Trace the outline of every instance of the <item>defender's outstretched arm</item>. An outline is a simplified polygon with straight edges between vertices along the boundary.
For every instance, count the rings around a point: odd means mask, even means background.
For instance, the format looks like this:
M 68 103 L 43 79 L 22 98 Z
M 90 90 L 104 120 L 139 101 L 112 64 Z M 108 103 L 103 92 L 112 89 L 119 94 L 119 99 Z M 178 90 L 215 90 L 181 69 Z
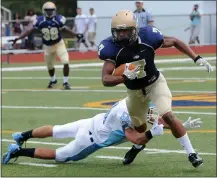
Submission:
M 149 130 L 143 133 L 140 133 L 136 131 L 137 130 L 131 128 L 127 128 L 125 129 L 125 133 L 127 140 L 135 144 L 142 145 L 144 145 L 150 141 L 148 140 L 151 140 L 154 136 L 158 136 L 163 135 L 163 126 L 164 128 L 163 124 L 158 125 L 158 121 L 156 120 L 153 124 L 152 128 Z

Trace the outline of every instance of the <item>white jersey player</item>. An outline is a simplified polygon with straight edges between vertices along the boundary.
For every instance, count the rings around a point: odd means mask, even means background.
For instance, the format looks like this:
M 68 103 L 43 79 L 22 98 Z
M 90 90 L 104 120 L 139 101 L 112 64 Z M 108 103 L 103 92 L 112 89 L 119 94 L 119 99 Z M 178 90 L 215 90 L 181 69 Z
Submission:
M 113 107 L 106 113 L 102 113 L 98 114 L 91 118 L 79 120 L 74 122 L 63 125 L 49 126 L 45 126 L 28 131 L 20 133 L 16 133 L 12 134 L 13 137 L 17 144 L 9 144 L 8 152 L 3 155 L 3 163 L 6 164 L 10 161 L 10 159 L 22 156 L 45 159 L 54 159 L 58 162 L 77 161 L 85 158 L 94 152 L 102 148 L 107 147 L 113 145 L 119 144 L 128 140 L 136 144 L 144 145 L 151 139 L 155 136 L 163 135 L 163 124 L 158 125 L 158 120 L 155 121 L 152 128 L 144 133 L 140 133 L 135 130 L 132 124 L 132 122 L 127 110 L 125 98 L 113 105 Z M 26 141 L 31 138 L 47 138 L 45 137 L 64 138 L 76 138 L 66 145 L 62 147 L 55 150 L 46 148 L 21 148 L 22 144 Z

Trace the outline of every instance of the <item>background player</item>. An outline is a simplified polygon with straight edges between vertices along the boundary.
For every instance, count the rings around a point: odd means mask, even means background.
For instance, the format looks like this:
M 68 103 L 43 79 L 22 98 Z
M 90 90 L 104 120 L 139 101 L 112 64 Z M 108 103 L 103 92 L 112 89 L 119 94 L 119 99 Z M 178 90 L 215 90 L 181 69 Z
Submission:
M 64 42 L 61 36 L 60 32 L 61 30 L 65 30 L 71 34 L 72 36 L 76 35 L 69 29 L 65 26 L 64 26 L 66 21 L 65 17 L 61 15 L 57 15 L 56 12 L 56 7 L 54 3 L 50 2 L 46 2 L 43 6 L 42 9 L 44 16 L 41 16 L 37 17 L 37 21 L 34 23 L 34 27 L 33 27 L 25 32 L 20 36 L 16 39 L 12 40 L 14 44 L 19 40 L 24 38 L 34 31 L 36 29 L 40 30 L 42 34 L 42 38 L 44 46 L 44 58 L 46 62 L 48 70 L 48 72 L 51 78 L 48 85 L 48 88 L 53 88 L 53 87 L 57 82 L 55 75 L 55 71 L 54 64 L 56 59 L 56 55 L 59 57 L 64 66 L 63 69 L 63 76 L 64 74 L 63 85 L 64 89 L 70 89 L 70 86 L 68 82 L 69 70 L 70 72 L 69 65 L 69 58 L 67 50 Z
M 51 126 L 45 126 L 31 130 L 26 132 L 18 133 L 14 133 L 13 137 L 17 144 L 10 144 L 8 151 L 3 157 L 3 163 L 7 164 L 10 159 L 20 156 L 24 156 L 45 159 L 56 159 L 56 161 L 60 161 L 64 162 L 69 160 L 76 161 L 86 158 L 87 156 L 101 148 L 105 147 L 122 142 L 126 138 L 130 141 L 139 144 L 144 144 L 148 142 L 153 136 L 162 135 L 163 133 L 163 126 L 161 123 L 159 126 L 157 122 L 163 122 L 162 118 L 156 119 L 155 115 L 151 114 L 148 116 L 154 125 L 150 130 L 145 133 L 138 133 L 132 125 L 130 116 L 129 116 L 126 104 L 126 99 L 123 99 L 115 104 L 107 113 L 98 114 L 92 118 L 77 121 L 63 125 Z M 20 148 L 25 140 L 26 141 L 30 138 L 47 138 L 45 137 L 64 138 L 74 138 L 76 139 L 65 146 L 56 150 L 46 148 Z M 201 123 L 197 119 L 191 121 L 189 120 L 183 124 L 187 129 L 192 128 L 199 127 Z M 168 127 L 165 123 L 166 128 Z
M 80 48 L 80 44 L 83 43 L 86 48 L 87 49 L 88 49 L 88 45 L 86 41 L 86 35 L 88 28 L 88 21 L 89 21 L 88 17 L 84 14 L 82 14 L 82 9 L 78 7 L 76 10 L 77 14 L 75 18 L 75 20 L 73 30 L 77 35 L 76 34 L 77 39 L 76 44 L 76 49 L 79 50 Z
M 157 69 L 154 62 L 155 50 L 161 47 L 171 47 L 173 46 L 193 59 L 196 64 L 204 65 L 209 73 L 213 70 L 210 64 L 200 56 L 196 54 L 183 42 L 173 37 L 165 37 L 156 27 L 149 26 L 142 28 L 138 31 L 136 19 L 133 13 L 127 10 L 119 11 L 114 17 L 113 15 L 111 26 L 112 36 L 102 41 L 99 46 L 98 50 L 99 58 L 105 61 L 102 70 L 102 81 L 105 86 L 115 86 L 121 83 L 124 83 L 128 90 L 127 107 L 133 123 L 137 130 L 143 132 L 146 128 L 146 119 L 145 117 L 148 111 L 150 99 L 156 107 L 159 114 L 170 127 L 173 134 L 185 149 L 188 155 L 188 158 L 194 167 L 200 166 L 203 162 L 193 148 L 186 131 L 180 122 L 172 112 L 172 105 L 171 107 L 172 96 L 164 77 Z M 126 63 L 127 63 L 123 76 L 113 76 L 112 74 L 115 68 Z M 132 71 L 127 68 L 129 62 L 134 64 L 138 67 Z M 132 156 L 126 154 L 127 160 L 127 164 L 132 162 Z M 143 149 L 142 147 L 137 149 Z

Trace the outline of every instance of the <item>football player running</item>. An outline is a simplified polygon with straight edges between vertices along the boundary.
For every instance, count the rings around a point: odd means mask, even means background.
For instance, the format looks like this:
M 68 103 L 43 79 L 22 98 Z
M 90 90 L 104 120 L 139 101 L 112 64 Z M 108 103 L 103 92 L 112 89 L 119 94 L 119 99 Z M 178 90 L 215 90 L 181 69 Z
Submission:
M 149 101 L 151 100 L 156 107 L 159 114 L 169 126 L 174 136 L 180 143 L 182 147 L 186 150 L 189 160 L 195 168 L 203 164 L 203 160 L 198 155 L 195 151 L 189 139 L 187 132 L 181 123 L 172 112 L 171 102 L 172 100 L 172 96 L 164 77 L 157 69 L 154 62 L 155 50 L 161 47 L 166 48 L 173 46 L 190 57 L 196 64 L 205 66 L 206 70 L 210 72 L 213 70 L 211 65 L 204 59 L 200 56 L 196 54 L 182 41 L 176 38 L 163 36 L 161 32 L 157 28 L 150 26 L 145 27 L 138 30 L 136 19 L 132 11 L 126 10 L 122 10 L 112 17 L 111 30 L 112 36 L 105 39 L 101 42 L 98 48 L 98 54 L 100 59 L 105 61 L 102 70 L 102 81 L 104 85 L 108 87 L 115 86 L 123 82 L 127 88 L 128 97 L 126 102 L 129 113 L 136 130 L 143 133 L 146 129 L 146 117 L 149 107 Z M 122 76 L 113 76 L 112 74 L 115 68 L 116 68 L 122 64 L 127 64 L 124 72 Z M 136 156 L 135 152 L 130 150 L 126 155 L 123 164 L 130 164 Z M 129 63 L 133 63 L 138 67 L 134 70 L 128 70 Z M 144 146 L 135 147 L 135 144 L 132 148 L 132 150 L 137 149 L 138 152 L 142 150 Z
M 44 49 L 44 58 L 47 66 L 48 72 L 51 78 L 47 87 L 48 88 L 53 88 L 53 87 L 57 82 L 55 75 L 55 71 L 54 64 L 56 59 L 56 55 L 59 57 L 63 65 L 63 85 L 64 89 L 70 89 L 70 86 L 68 82 L 69 70 L 70 72 L 69 65 L 69 56 L 64 42 L 61 36 L 60 31 L 64 30 L 71 34 L 73 36 L 77 35 L 68 28 L 65 25 L 66 20 L 64 16 L 56 14 L 56 7 L 54 3 L 50 2 L 46 2 L 43 6 L 42 8 L 43 16 L 38 16 L 36 22 L 35 22 L 33 27 L 19 36 L 19 37 L 13 40 L 9 40 L 12 41 L 14 45 L 15 44 L 17 40 L 23 39 L 31 33 L 36 29 L 40 30 L 42 34 L 42 38 Z
M 63 125 L 49 126 L 44 126 L 28 131 L 20 133 L 16 133 L 12 134 L 13 138 L 16 142 L 16 144 L 9 144 L 8 148 L 8 152 L 4 154 L 2 160 L 5 165 L 13 158 L 21 156 L 44 159 L 54 159 L 58 162 L 77 161 L 83 159 L 87 157 L 94 152 L 102 148 L 121 143 L 128 140 L 136 144 L 144 145 L 155 136 L 163 135 L 163 124 L 158 124 L 158 122 L 162 122 L 162 118 L 155 120 L 154 114 L 150 114 L 149 116 L 153 122 L 152 128 L 144 133 L 140 133 L 135 130 L 128 112 L 126 104 L 126 98 L 114 104 L 112 108 L 106 113 L 102 113 L 98 114 L 91 118 L 79 120 L 74 122 Z M 22 144 L 26 141 L 31 138 L 47 138 L 45 137 L 62 138 L 76 138 L 66 145 L 62 147 L 55 150 L 47 148 L 21 148 Z M 189 120 L 183 124 L 187 129 L 197 127 L 199 127 L 201 123 L 196 120 L 189 121 Z

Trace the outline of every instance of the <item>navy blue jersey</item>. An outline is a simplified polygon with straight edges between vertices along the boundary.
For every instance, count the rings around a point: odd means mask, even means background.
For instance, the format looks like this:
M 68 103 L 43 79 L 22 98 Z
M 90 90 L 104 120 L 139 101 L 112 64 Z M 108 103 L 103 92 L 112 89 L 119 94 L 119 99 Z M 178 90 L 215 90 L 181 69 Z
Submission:
M 62 38 L 60 32 L 61 28 L 65 25 L 66 20 L 64 16 L 58 15 L 56 15 L 51 19 L 44 17 L 46 16 L 41 16 L 37 17 L 37 20 L 34 25 L 35 28 L 40 30 L 42 34 L 43 45 L 44 44 L 50 46 L 54 45 L 59 42 Z
M 163 36 L 161 32 L 156 28 L 151 26 L 147 26 L 143 28 L 140 28 L 138 42 L 134 45 L 128 47 L 124 47 L 116 45 L 111 36 L 101 42 L 98 48 L 98 55 L 101 60 L 108 60 L 114 62 L 116 68 L 122 64 L 129 63 L 133 63 L 140 66 L 141 71 L 137 79 L 133 80 L 128 80 L 124 83 L 128 89 L 135 90 L 140 89 L 153 83 L 157 80 L 159 76 L 159 72 L 156 67 L 154 61 L 155 54 L 155 50 L 162 46 L 163 40 Z

